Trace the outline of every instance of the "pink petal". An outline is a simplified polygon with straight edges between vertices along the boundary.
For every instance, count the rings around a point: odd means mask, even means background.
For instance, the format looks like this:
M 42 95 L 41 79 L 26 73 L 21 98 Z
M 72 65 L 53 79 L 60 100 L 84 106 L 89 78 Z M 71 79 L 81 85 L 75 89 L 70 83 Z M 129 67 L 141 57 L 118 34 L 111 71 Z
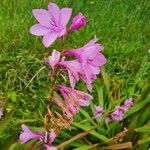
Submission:
M 56 137 L 56 135 L 54 131 L 52 130 L 50 133 L 50 139 L 49 144 L 52 144 Z
M 97 41 L 98 40 L 95 36 L 95 38 L 89 41 L 84 47 L 88 47 L 94 45 Z
M 76 82 L 75 78 L 74 77 L 70 71 L 68 69 L 68 73 L 70 82 L 71 87 L 74 89 Z
M 83 99 L 79 99 L 79 104 L 82 106 L 88 106 L 89 105 L 89 101 Z
M 72 13 L 72 9 L 70 8 L 62 8 L 60 12 L 60 25 L 64 26 L 62 27 L 66 26 L 70 18 Z
M 59 34 L 53 32 L 49 33 L 45 35 L 44 35 L 43 39 L 43 43 L 45 47 L 49 47 L 50 45 L 54 43 L 54 42 L 58 36 L 58 35 Z
M 60 37 L 66 34 L 66 27 L 59 33 L 59 37 Z
M 60 10 L 58 6 L 54 3 L 49 3 L 48 6 L 48 10 L 51 14 L 55 21 L 57 25 L 59 24 L 59 20 Z
M 50 14 L 47 10 L 41 9 L 34 9 L 32 12 L 34 16 L 40 24 L 46 27 L 50 27 L 51 25 L 50 24 L 51 18 L 52 18 Z
M 64 104 L 59 100 L 54 97 L 53 96 L 52 101 L 60 107 L 63 108 L 64 106 Z
M 91 65 L 88 65 L 88 66 L 90 70 L 93 74 L 99 74 L 100 70 L 100 68 L 99 67 L 95 67 Z
M 54 67 L 58 64 L 60 57 L 60 52 L 59 51 L 53 50 L 52 55 L 47 58 L 46 61 L 51 67 L 53 72 L 54 75 Z
M 94 60 L 90 62 L 91 65 L 96 66 L 100 66 L 104 65 L 107 61 L 104 55 L 100 53 L 93 59 Z
M 49 32 L 51 31 L 49 30 L 45 27 L 39 24 L 36 24 L 34 25 L 30 28 L 30 31 L 33 35 L 42 36 L 48 33 Z
M 31 132 L 32 134 L 31 130 L 25 125 L 23 123 L 21 127 L 24 132 Z

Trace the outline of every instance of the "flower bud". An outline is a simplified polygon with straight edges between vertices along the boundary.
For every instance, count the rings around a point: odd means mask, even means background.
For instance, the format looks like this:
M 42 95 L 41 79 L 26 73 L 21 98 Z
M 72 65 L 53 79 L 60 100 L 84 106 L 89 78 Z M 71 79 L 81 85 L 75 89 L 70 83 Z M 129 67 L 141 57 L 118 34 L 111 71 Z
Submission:
M 71 32 L 75 30 L 77 30 L 84 26 L 85 25 L 87 21 L 85 17 L 82 13 L 77 13 L 79 14 L 75 16 L 72 21 L 72 24 L 69 30 Z

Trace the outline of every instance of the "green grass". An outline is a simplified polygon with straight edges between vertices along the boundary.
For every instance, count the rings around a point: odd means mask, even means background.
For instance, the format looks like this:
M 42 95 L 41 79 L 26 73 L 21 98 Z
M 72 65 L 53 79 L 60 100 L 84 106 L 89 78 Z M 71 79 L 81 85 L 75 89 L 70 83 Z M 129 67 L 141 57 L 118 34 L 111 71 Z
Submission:
M 73 7 L 73 16 L 80 11 L 87 17 L 88 21 L 87 25 L 82 29 L 76 32 L 74 32 L 66 42 L 65 48 L 69 48 L 80 47 L 90 40 L 96 35 L 100 43 L 105 46 L 104 53 L 108 60 L 107 64 L 105 66 L 105 70 L 107 74 L 109 82 L 109 91 L 105 88 L 103 78 L 100 76 L 94 84 L 94 93 L 95 99 L 89 108 L 83 109 L 86 111 L 78 114 L 75 122 L 85 119 L 92 113 L 94 103 L 98 104 L 98 102 L 106 108 L 110 103 L 108 93 L 113 97 L 114 104 L 111 104 L 112 108 L 116 104 L 121 102 L 129 96 L 134 98 L 135 102 L 135 106 L 127 115 L 127 119 L 125 119 L 124 126 L 128 127 L 130 130 L 141 127 L 149 121 L 149 111 L 148 107 L 150 103 L 148 99 L 150 86 L 150 54 L 148 54 L 150 36 L 149 31 L 150 17 L 149 13 L 150 7 L 148 0 L 63 0 L 56 0 L 55 2 L 61 7 Z M 6 100 L 6 104 L 4 114 L 4 119 L 8 120 L 6 121 L 2 119 L 3 122 L 13 123 L 9 126 L 1 124 L 0 139 L 0 144 L 4 150 L 8 149 L 6 146 L 4 149 L 4 144 L 10 146 L 6 143 L 11 143 L 15 142 L 21 129 L 20 128 L 21 123 L 26 122 L 34 126 L 41 127 L 43 116 L 44 116 L 49 89 L 48 85 L 49 81 L 48 75 L 50 70 L 48 67 L 37 74 L 34 79 L 30 82 L 33 76 L 45 65 L 44 61 L 44 57 L 51 53 L 53 48 L 60 50 L 59 49 L 59 42 L 57 42 L 48 49 L 42 45 L 41 38 L 33 36 L 29 32 L 29 28 L 36 22 L 32 14 L 32 9 L 37 8 L 47 8 L 48 0 L 1 0 L 0 5 L 0 88 L 0 98 Z M 96 143 L 101 137 L 98 133 L 110 138 L 123 130 L 118 123 L 115 123 L 106 128 L 103 124 L 100 124 L 98 129 L 96 129 L 97 133 L 90 134 L 88 141 L 91 137 L 93 143 Z M 56 141 L 57 144 L 83 131 L 81 124 L 73 124 L 73 131 L 71 132 L 66 131 L 66 134 L 63 130 L 60 137 L 60 141 Z M 132 133 L 126 137 L 124 141 L 138 141 L 138 139 L 143 139 L 148 136 L 145 131 L 142 135 L 141 131 L 140 134 L 132 135 L 136 133 Z M 84 144 L 84 140 L 79 140 L 78 142 L 72 143 L 71 147 L 79 147 L 79 145 L 88 146 Z M 14 114 L 13 118 L 6 115 L 12 110 L 14 110 Z M 87 128 L 88 129 L 92 126 L 92 122 L 86 122 Z M 144 150 L 148 147 L 146 141 L 139 149 L 143 147 Z M 83 89 L 86 87 L 81 84 L 78 86 Z M 134 136 L 134 140 L 130 138 Z M 88 110 L 90 110 L 88 115 Z

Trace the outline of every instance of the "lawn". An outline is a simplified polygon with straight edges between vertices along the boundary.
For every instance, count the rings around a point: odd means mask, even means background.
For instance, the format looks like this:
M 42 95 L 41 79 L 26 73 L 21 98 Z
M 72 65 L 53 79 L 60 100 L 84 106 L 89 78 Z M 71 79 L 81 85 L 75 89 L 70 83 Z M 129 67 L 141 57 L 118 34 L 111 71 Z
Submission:
M 65 43 L 64 49 L 81 47 L 95 36 L 99 39 L 99 41 L 105 48 L 103 52 L 108 61 L 94 82 L 94 86 L 92 94 L 95 97 L 87 108 L 82 108 L 75 118 L 71 126 L 71 130 L 62 129 L 54 144 L 66 149 L 76 149 L 80 150 L 93 149 L 99 149 L 102 147 L 105 149 L 111 149 L 126 146 L 125 148 L 141 150 L 147 150 L 150 142 L 150 52 L 147 51 L 150 47 L 150 34 L 149 30 L 150 18 L 150 6 L 148 0 L 59 0 L 53 0 L 59 7 L 71 7 L 73 10 L 72 18 L 80 11 L 87 17 L 87 25 L 78 31 L 72 33 Z M 13 150 L 32 149 L 33 141 L 21 146 L 18 139 L 21 130 L 21 124 L 28 124 L 34 131 L 36 128 L 43 130 L 43 121 L 51 88 L 48 74 L 50 74 L 50 67 L 44 63 L 44 58 L 51 54 L 53 49 L 60 50 L 60 42 L 59 40 L 49 48 L 45 48 L 42 43 L 42 38 L 33 36 L 29 31 L 30 27 L 37 22 L 32 14 L 32 9 L 39 8 L 47 9 L 47 6 L 50 1 L 46 0 L 1 0 L 0 3 L 0 89 L 0 97 L 2 105 L 4 104 L 4 114 L 0 121 L 0 150 Z M 94 105 L 100 105 L 105 109 L 107 115 L 116 105 L 120 105 L 126 99 L 132 97 L 134 101 L 134 105 L 126 114 L 121 122 L 116 121 L 107 126 L 103 121 L 98 121 L 95 119 L 91 119 L 95 112 Z M 79 82 L 76 88 L 87 92 L 85 84 Z M 117 142 L 114 137 L 120 133 Z M 123 133 L 125 127 L 128 131 Z M 72 138 L 71 141 L 64 142 Z M 112 146 L 111 148 L 106 146 Z M 59 144 L 64 143 L 64 145 Z

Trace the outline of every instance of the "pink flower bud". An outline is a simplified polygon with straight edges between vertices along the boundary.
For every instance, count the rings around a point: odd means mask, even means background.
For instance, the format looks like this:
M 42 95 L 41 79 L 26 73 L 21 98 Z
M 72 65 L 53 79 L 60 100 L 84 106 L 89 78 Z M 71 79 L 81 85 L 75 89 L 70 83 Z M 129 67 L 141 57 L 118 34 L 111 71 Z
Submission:
M 78 15 L 77 15 L 73 18 L 71 26 L 69 30 L 71 32 L 75 30 L 77 30 L 84 26 L 87 22 L 86 18 L 85 17 L 82 13 L 78 13 Z

